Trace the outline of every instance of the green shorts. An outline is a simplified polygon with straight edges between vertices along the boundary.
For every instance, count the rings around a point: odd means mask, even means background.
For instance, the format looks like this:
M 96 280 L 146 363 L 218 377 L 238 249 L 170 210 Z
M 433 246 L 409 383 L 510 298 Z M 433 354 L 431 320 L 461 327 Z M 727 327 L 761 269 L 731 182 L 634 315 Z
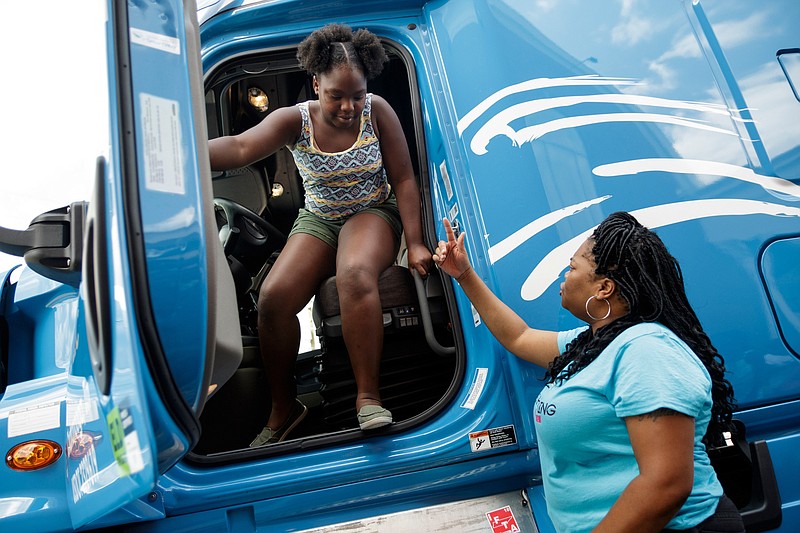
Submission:
M 344 225 L 353 215 L 335 220 L 324 219 L 305 209 L 301 208 L 288 236 L 298 233 L 309 234 L 318 238 L 329 245 L 336 251 L 339 233 Z M 380 217 L 388 223 L 399 243 L 402 231 L 402 225 L 396 198 L 393 193 L 384 203 L 358 211 L 356 214 L 371 213 Z

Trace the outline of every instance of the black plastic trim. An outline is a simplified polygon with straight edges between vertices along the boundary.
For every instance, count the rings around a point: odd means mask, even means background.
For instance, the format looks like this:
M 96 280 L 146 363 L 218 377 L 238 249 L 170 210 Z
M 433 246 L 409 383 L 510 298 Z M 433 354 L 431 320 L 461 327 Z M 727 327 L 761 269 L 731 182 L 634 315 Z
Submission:
M 24 258 L 27 265 L 43 277 L 76 287 L 80 285 L 84 227 L 87 202 L 76 202 L 69 205 L 43 213 L 33 219 L 28 229 L 21 231 L 0 227 L 0 252 Z
M 8 368 L 9 362 L 8 358 L 9 352 L 9 340 L 10 342 L 8 323 L 5 316 L 7 301 L 15 289 L 10 281 L 10 276 L 14 269 L 11 269 L 2 281 L 2 286 L 0 286 L 0 396 L 3 395 L 8 384 Z
M 85 295 L 86 328 L 93 373 L 101 393 L 106 396 L 110 393 L 111 381 L 113 374 L 112 358 L 113 354 L 111 327 L 111 294 L 108 271 L 108 237 L 107 233 L 105 173 L 106 163 L 104 157 L 98 157 L 96 165 L 96 177 L 92 200 L 89 206 L 83 254 L 83 275 Z
M 745 526 L 748 533 L 754 533 L 776 529 L 782 524 L 782 505 L 777 481 L 767 442 L 762 440 L 749 443 L 753 471 L 752 480 L 752 499 L 746 506 L 740 509 Z
M 748 533 L 762 532 L 779 527 L 782 521 L 782 503 L 777 481 L 767 442 L 763 440 L 748 442 L 746 434 L 748 429 L 741 420 L 735 418 L 732 422 L 733 427 L 723 446 L 713 447 L 708 450 L 708 455 L 726 494 L 737 505 Z

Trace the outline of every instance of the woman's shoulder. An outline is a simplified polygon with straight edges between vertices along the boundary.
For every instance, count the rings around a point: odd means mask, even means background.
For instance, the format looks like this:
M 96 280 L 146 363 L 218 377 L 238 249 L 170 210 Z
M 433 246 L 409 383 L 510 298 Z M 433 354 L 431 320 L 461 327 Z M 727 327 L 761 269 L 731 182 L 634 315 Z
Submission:
M 657 322 L 642 322 L 629 327 L 621 332 L 615 340 L 619 344 L 637 344 L 664 343 L 671 344 L 676 343 L 683 346 L 683 341 L 671 330 L 667 327 Z
M 620 334 L 615 341 L 619 341 L 618 349 L 625 347 L 625 351 L 635 352 L 644 350 L 652 354 L 665 355 L 669 353 L 674 354 L 680 354 L 683 359 L 696 360 L 697 358 L 691 349 L 680 337 L 667 327 L 657 322 L 644 322 L 632 326 Z
M 662 336 L 669 338 L 679 339 L 673 331 L 659 322 L 642 322 L 629 327 L 619 335 L 632 339 L 655 336 L 656 337 Z
M 566 346 L 576 338 L 583 332 L 587 330 L 590 327 L 588 325 L 584 325 L 570 330 L 559 331 L 557 335 L 558 350 L 561 354 L 566 350 Z

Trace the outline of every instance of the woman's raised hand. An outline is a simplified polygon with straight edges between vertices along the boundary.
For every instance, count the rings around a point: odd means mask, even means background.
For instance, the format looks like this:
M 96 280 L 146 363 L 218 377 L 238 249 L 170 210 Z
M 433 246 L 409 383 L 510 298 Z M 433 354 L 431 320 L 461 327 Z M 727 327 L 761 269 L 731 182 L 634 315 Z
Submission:
M 439 268 L 449 275 L 459 280 L 472 269 L 464 247 L 464 233 L 462 233 L 456 238 L 451 225 L 448 219 L 444 217 L 443 222 L 445 227 L 447 242 L 443 241 L 439 241 L 438 245 L 433 254 L 433 260 Z

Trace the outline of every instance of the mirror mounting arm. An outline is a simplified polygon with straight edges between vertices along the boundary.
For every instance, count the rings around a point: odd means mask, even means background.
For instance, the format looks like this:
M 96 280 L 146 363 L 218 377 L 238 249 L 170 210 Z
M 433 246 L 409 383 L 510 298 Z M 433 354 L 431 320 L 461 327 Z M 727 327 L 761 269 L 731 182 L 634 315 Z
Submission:
M 27 265 L 37 273 L 50 279 L 77 287 L 80 282 L 84 232 L 88 202 L 79 202 L 46 212 L 34 218 L 27 230 L 13 230 L 0 226 L 0 252 L 24 258 Z

